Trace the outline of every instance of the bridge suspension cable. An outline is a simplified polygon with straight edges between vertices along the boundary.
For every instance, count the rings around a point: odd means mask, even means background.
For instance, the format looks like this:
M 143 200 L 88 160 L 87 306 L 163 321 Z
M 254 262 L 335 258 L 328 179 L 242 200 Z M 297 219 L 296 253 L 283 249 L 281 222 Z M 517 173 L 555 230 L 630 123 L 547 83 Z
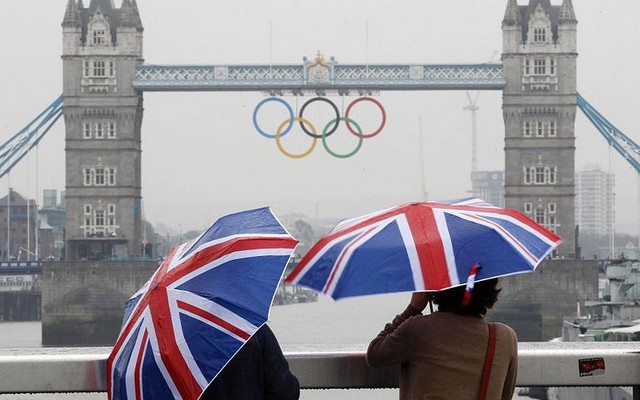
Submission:
M 590 104 L 578 93 L 577 96 L 577 103 L 578 107 L 593 124 L 613 148 L 640 174 L 640 145 L 636 143 L 612 124 L 605 118 Z
M 25 127 L 6 141 L 0 145 L 0 178 L 8 174 L 19 161 L 31 150 L 38 145 L 41 140 L 62 115 L 63 99 L 61 95 L 36 117 Z

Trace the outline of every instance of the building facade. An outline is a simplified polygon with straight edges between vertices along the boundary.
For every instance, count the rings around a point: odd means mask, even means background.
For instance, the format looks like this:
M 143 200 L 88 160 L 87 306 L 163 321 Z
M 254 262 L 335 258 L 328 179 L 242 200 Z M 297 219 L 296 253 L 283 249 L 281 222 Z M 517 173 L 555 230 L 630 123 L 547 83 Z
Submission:
M 576 173 L 576 222 L 581 232 L 610 236 L 614 234 L 615 220 L 615 177 L 613 173 L 602 171 L 599 166 L 591 165 L 584 170 Z
M 132 87 L 136 66 L 142 63 L 142 39 L 143 29 L 135 0 L 123 0 L 120 8 L 115 8 L 112 0 L 91 0 L 87 8 L 80 0 L 68 0 L 63 23 L 63 84 L 66 156 L 66 211 L 65 258 L 73 260 L 139 256 L 142 252 L 141 221 L 141 127 L 143 112 L 143 95 Z
M 8 195 L 0 199 L 0 259 L 5 260 L 36 260 L 38 244 L 38 238 L 36 233 L 37 225 L 37 206 L 35 200 L 31 199 L 27 199 L 10 187 Z
M 471 173 L 472 189 L 472 194 L 473 196 L 484 200 L 498 207 L 504 207 L 504 178 L 505 174 L 504 171 L 477 171 Z
M 552 6 L 549 0 L 530 0 L 528 5 L 519 6 L 516 0 L 509 0 L 502 23 L 503 37 L 503 51 L 502 58 L 506 84 L 503 94 L 503 115 L 505 127 L 505 207 L 521 210 L 534 220 L 563 237 L 563 243 L 556 252 L 557 257 L 575 257 L 575 213 L 574 209 L 575 191 L 575 143 L 574 124 L 576 112 L 576 102 L 577 22 L 571 0 L 563 0 L 560 6 Z

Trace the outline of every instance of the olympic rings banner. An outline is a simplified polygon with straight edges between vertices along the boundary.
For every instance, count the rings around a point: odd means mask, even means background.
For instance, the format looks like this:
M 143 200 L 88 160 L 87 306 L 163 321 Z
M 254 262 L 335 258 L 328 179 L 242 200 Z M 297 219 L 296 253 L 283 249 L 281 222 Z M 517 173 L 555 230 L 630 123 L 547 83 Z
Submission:
M 338 108 L 334 102 L 324 97 L 315 97 L 308 100 L 304 103 L 297 114 L 289 103 L 280 97 L 269 97 L 260 101 L 256 106 L 253 112 L 253 123 L 257 132 L 265 138 L 274 139 L 278 148 L 285 156 L 296 159 L 304 158 L 313 152 L 319 138 L 326 151 L 331 155 L 338 158 L 348 158 L 356 154 L 360 149 L 364 140 L 376 136 L 384 129 L 386 122 L 386 111 L 382 104 L 376 99 L 369 97 L 360 97 L 350 102 L 342 116 Z M 360 107 L 364 103 L 370 103 L 377 107 L 381 115 L 381 121 L 378 127 L 370 132 L 363 132 L 360 124 L 350 117 L 355 107 Z M 261 108 L 268 103 L 277 103 L 283 106 L 288 113 L 288 117 L 270 130 L 263 129 L 258 122 L 258 118 Z M 337 131 L 340 123 L 344 123 L 347 131 L 357 138 L 357 144 L 351 152 L 339 153 L 333 150 L 329 146 L 327 138 Z M 293 153 L 286 150 L 283 146 L 281 138 L 288 134 L 294 127 L 296 121 L 303 133 L 310 137 L 312 145 L 306 150 L 299 153 Z M 312 104 L 317 102 L 326 103 L 331 109 L 335 117 L 326 122 L 319 134 L 315 124 L 304 116 L 305 111 Z

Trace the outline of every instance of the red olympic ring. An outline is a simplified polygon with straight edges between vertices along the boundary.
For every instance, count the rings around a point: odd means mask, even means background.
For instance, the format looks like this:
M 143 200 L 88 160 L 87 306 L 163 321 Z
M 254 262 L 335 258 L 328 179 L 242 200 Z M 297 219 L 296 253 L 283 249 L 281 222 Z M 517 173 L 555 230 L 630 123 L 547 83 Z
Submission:
M 375 136 L 380 133 L 383 129 L 386 123 L 386 112 L 382 104 L 378 101 L 370 97 L 361 97 L 351 102 L 347 108 L 345 114 L 345 123 L 349 132 L 358 137 L 365 138 L 369 138 Z M 369 134 L 362 134 L 362 131 L 358 132 L 354 131 L 351 125 L 352 120 L 349 116 L 350 111 L 354 105 L 363 101 L 369 101 L 373 103 L 378 106 L 382 114 L 382 120 L 380 125 L 377 130 Z

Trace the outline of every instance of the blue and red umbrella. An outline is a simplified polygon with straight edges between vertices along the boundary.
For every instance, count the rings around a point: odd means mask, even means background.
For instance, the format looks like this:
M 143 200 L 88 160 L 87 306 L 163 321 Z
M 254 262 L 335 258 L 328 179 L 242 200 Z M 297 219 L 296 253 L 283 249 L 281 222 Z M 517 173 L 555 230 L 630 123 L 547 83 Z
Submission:
M 336 299 L 374 294 L 419 291 L 436 291 L 491 278 L 530 272 L 561 243 L 561 238 L 516 210 L 498 208 L 478 199 L 469 199 L 453 203 L 431 202 L 410 203 L 342 221 L 331 232 L 316 243 L 286 278 L 287 283 L 306 286 Z
M 289 259 L 297 243 L 278 221 L 269 208 L 261 208 L 228 215 L 219 219 L 199 237 L 174 249 L 148 282 L 126 303 L 124 322 L 119 336 L 107 361 L 108 399 L 197 399 L 208 385 L 249 338 L 267 321 L 272 301 Z

